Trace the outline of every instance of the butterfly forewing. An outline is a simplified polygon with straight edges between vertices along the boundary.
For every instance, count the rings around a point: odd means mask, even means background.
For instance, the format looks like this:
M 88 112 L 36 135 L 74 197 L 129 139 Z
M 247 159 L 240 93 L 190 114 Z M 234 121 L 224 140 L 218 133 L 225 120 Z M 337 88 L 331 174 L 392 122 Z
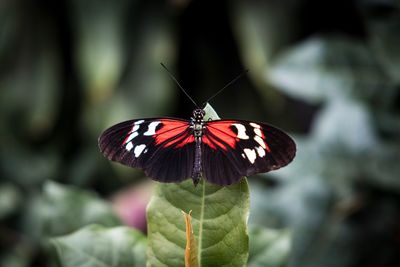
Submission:
M 194 153 L 194 138 L 189 127 L 189 122 L 185 120 L 162 118 L 132 120 L 120 123 L 111 127 L 102 133 L 99 139 L 99 143 L 100 151 L 109 159 L 131 167 L 136 167 L 141 168 L 145 171 L 146 175 L 158 181 L 167 182 L 178 182 L 190 177 L 193 169 Z
M 203 176 L 210 182 L 222 185 L 227 185 L 239 181 L 241 177 L 274 170 L 283 167 L 292 161 L 295 155 L 296 147 L 294 141 L 286 134 L 282 131 L 272 126 L 266 124 L 247 121 L 231 120 L 218 120 L 207 122 L 202 139 L 202 156 Z

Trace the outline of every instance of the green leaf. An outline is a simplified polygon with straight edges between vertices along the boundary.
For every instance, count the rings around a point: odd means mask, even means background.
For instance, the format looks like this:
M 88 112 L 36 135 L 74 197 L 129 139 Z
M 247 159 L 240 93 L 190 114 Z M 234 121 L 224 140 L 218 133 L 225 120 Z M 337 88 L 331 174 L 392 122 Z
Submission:
M 219 116 L 218 115 L 209 103 L 207 103 L 204 109 L 206 113 L 204 119 L 205 120 L 210 120 L 208 119 L 214 120 L 219 119 Z
M 3 65 L 8 65 L 7 75 L 1 77 L 1 86 L 7 90 L 2 90 L 0 94 L 0 125 L 9 122 L 7 126 L 7 132 L 19 132 L 26 138 L 31 138 L 35 139 L 50 133 L 55 126 L 59 113 L 60 100 L 62 96 L 60 85 L 61 84 L 60 77 L 61 66 L 57 46 L 54 42 L 51 35 L 43 29 L 44 27 L 36 28 L 35 42 L 27 41 L 18 49 L 9 51 L 7 54 L 11 55 L 28 53 L 30 56 L 25 59 L 13 57 L 9 63 L 6 57 L 1 60 Z M 19 33 L 15 36 L 21 35 L 30 40 L 29 33 L 14 29 Z M 18 116 L 19 120 L 10 121 L 8 120 L 14 116 Z
M 286 266 L 288 261 L 290 249 L 290 232 L 287 230 L 275 230 L 263 228 L 252 228 L 249 233 L 250 237 L 250 246 L 248 267 L 281 267 Z
M 72 21 L 73 25 L 76 30 L 76 48 L 77 54 L 75 55 L 78 63 L 78 68 L 84 87 L 87 91 L 92 99 L 96 101 L 95 97 L 102 99 L 108 95 L 115 87 L 120 76 L 123 65 L 125 61 L 121 44 L 123 33 L 120 26 L 123 19 L 123 13 L 126 9 L 126 1 L 118 1 L 111 3 L 101 3 L 98 1 L 71 1 L 72 13 L 74 17 Z
M 360 169 L 367 175 L 363 176 L 370 181 L 369 182 L 377 185 L 377 186 L 385 188 L 389 190 L 396 190 L 398 193 L 400 190 L 400 181 L 399 177 L 400 169 L 400 144 L 393 142 L 388 142 L 376 147 L 371 153 L 366 154 L 364 158 L 363 157 L 360 164 Z M 365 164 L 366 161 L 369 164 Z
M 173 29 L 167 6 L 162 2 L 143 2 L 138 7 L 136 1 L 123 0 L 116 2 L 103 3 L 103 1 L 85 2 L 79 1 L 72 1 L 78 15 L 77 20 L 78 35 L 79 69 L 89 101 L 90 106 L 86 107 L 82 116 L 83 120 L 82 126 L 93 136 L 97 138 L 99 132 L 116 123 L 136 117 L 151 117 L 157 114 L 165 114 L 170 111 L 171 103 L 177 92 L 173 81 L 160 66 L 160 60 L 172 66 L 175 59 L 175 41 Z M 136 11 L 147 16 L 135 16 Z
M 263 98 L 256 100 L 261 103 L 266 103 L 272 112 L 282 107 L 282 99 L 276 90 L 272 90 L 265 73 L 269 71 L 269 64 L 275 53 L 292 42 L 296 35 L 299 29 L 298 22 L 298 1 L 245 1 L 233 1 L 230 9 L 232 12 L 232 28 L 235 34 L 242 60 L 245 66 L 251 66 L 251 70 L 247 75 L 252 81 Z M 240 97 L 246 97 L 246 93 Z
M 83 266 L 88 267 L 101 267 L 106 266 L 125 267 L 145 266 L 145 260 L 146 238 L 142 233 L 131 228 L 125 227 L 106 228 L 98 225 L 91 225 L 69 235 L 64 236 L 51 239 L 52 243 L 55 247 L 58 258 L 62 266 L 67 267 Z
M 0 266 L 15 267 L 28 267 L 33 265 L 31 264 L 30 264 L 32 260 L 32 255 L 34 250 L 27 241 L 23 241 L 22 242 L 18 242 L 15 246 L 5 245 L 1 252 L 0 262 Z M 49 264 L 48 267 L 53 267 L 53 266 Z
M 186 241 L 185 222 L 182 218 L 181 210 L 187 213 L 192 209 L 192 226 L 197 243 L 199 266 L 245 266 L 248 255 L 248 245 L 247 222 L 249 211 L 249 191 L 246 179 L 242 179 L 240 183 L 224 187 L 207 183 L 202 179 L 196 188 L 190 179 L 178 184 L 158 184 L 147 209 L 148 227 L 148 247 L 147 251 L 148 261 L 148 266 L 184 266 L 185 247 Z M 216 114 L 209 105 L 205 108 L 207 117 L 217 118 Z
M 60 166 L 60 157 L 54 150 L 42 151 L 32 150 L 25 145 L 11 138 L 5 138 L 4 146 L 0 149 L 0 153 L 2 174 L 7 179 L 19 185 L 26 187 L 30 187 L 36 185 L 40 185 L 48 179 L 55 176 Z
M 340 100 L 332 100 L 317 114 L 312 127 L 312 139 L 322 148 L 328 148 L 325 150 L 336 151 L 347 151 L 350 153 L 363 153 L 378 145 L 378 139 L 374 131 L 372 115 L 366 105 L 356 101 L 342 99 Z
M 7 183 L 4 183 L 0 184 L 0 219 L 2 219 L 11 214 L 17 209 L 21 202 L 21 193 L 13 184 Z
M 272 83 L 280 89 L 287 93 L 311 102 L 319 102 L 326 99 L 341 98 L 351 96 L 355 96 L 371 100 L 386 98 L 386 94 L 392 95 L 392 88 L 378 64 L 371 55 L 370 49 L 364 44 L 352 39 L 339 36 L 329 36 L 327 37 L 315 37 L 309 39 L 287 51 L 278 57 L 271 69 L 269 76 Z
M 39 237 L 42 235 L 46 236 L 50 236 L 67 234 L 89 224 L 97 223 L 107 226 L 114 226 L 119 225 L 119 221 L 115 215 L 110 204 L 100 198 L 93 193 L 71 186 L 67 186 L 52 182 L 47 182 L 44 186 L 42 195 L 33 199 L 28 205 L 27 209 L 29 213 L 26 223 L 27 231 Z
M 365 21 L 364 23 L 366 27 L 371 47 L 376 54 L 377 58 L 389 77 L 394 82 L 398 85 L 400 84 L 400 52 L 398 48 L 400 44 L 400 36 L 399 32 L 400 24 L 400 2 L 396 0 L 390 1 L 385 1 L 384 5 L 382 1 L 376 0 L 368 0 L 370 1 L 363 0 L 356 3 L 361 9 Z M 386 11 L 386 13 L 382 13 L 382 9 Z
M 147 212 L 148 222 L 148 265 L 153 266 L 184 266 L 185 244 L 185 223 L 182 219 L 181 210 L 188 212 L 192 209 L 192 222 L 198 250 L 199 266 L 220 266 L 224 265 L 235 266 L 244 266 L 247 260 L 248 249 L 247 221 L 249 205 L 249 195 L 247 182 L 244 178 L 239 184 L 223 187 L 214 185 L 201 181 L 195 188 L 192 181 L 188 180 L 179 184 L 159 184 L 149 204 Z

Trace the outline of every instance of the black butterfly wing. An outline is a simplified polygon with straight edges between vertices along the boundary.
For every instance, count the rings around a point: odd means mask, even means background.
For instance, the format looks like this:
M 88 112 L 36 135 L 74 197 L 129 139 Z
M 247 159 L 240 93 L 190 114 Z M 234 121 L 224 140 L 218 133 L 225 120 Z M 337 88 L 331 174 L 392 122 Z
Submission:
M 290 163 L 294 158 L 296 151 L 296 146 L 292 138 L 282 131 L 268 124 L 234 120 L 217 120 L 207 122 L 203 133 L 202 142 L 202 165 L 203 177 L 212 183 L 223 185 L 227 185 L 238 182 L 242 177 L 278 169 Z
M 146 175 L 155 180 L 163 182 L 178 182 L 186 179 L 190 177 L 193 169 L 194 153 L 194 138 L 191 130 L 189 127 L 189 121 L 176 119 L 164 118 L 153 118 L 127 121 L 117 124 L 109 128 L 102 133 L 98 141 L 100 150 L 104 156 L 110 160 L 118 162 L 131 167 L 140 168 L 144 170 Z

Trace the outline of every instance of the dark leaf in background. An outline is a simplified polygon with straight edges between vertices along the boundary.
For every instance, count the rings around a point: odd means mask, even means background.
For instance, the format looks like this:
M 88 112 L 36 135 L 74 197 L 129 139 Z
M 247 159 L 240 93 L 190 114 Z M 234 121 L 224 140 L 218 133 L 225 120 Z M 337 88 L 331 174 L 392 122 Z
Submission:
M 386 96 L 393 88 L 380 68 L 375 58 L 371 56 L 371 52 L 367 46 L 361 42 L 344 36 L 329 36 L 325 37 L 317 36 L 307 40 L 276 57 L 269 74 L 269 78 L 274 85 L 295 97 L 300 97 L 307 101 L 329 101 L 339 97 L 344 98 L 354 97 L 371 101 L 378 101 L 377 97 L 382 98 Z
M 3 174 L 4 179 L 24 187 L 31 187 L 40 186 L 45 180 L 54 178 L 60 167 L 60 155 L 55 151 L 33 151 L 22 144 L 10 138 L 6 144 L 5 141 L 3 147 L 0 147 L 0 156 L 2 159 L 0 163 L 0 167 Z
M 251 228 L 249 233 L 250 239 L 250 245 L 249 258 L 247 266 L 250 267 L 282 267 L 287 266 L 290 250 L 290 232 L 287 230 L 276 230 L 260 228 Z
M 384 70 L 393 82 L 399 85 L 400 79 L 398 74 L 400 71 L 400 54 L 397 48 L 400 43 L 400 35 L 398 30 L 400 26 L 400 5 L 398 1 L 394 0 L 383 1 L 375 0 L 364 0 L 360 1 L 357 1 L 359 9 L 365 17 L 365 21 L 369 35 L 369 41 L 377 56 L 377 58 Z
M 0 220 L 3 219 L 11 214 L 17 210 L 21 203 L 22 197 L 17 187 L 10 183 L 4 183 L 0 184 Z
M 36 237 L 47 236 L 47 237 L 68 234 L 86 225 L 95 223 L 107 226 L 116 226 L 120 224 L 110 204 L 95 194 L 72 186 L 67 186 L 52 182 L 47 182 L 44 185 L 42 194 L 34 196 L 26 205 L 26 212 L 25 231 Z
M 145 261 L 146 239 L 143 234 L 133 229 L 126 227 L 107 228 L 97 225 L 91 225 L 71 234 L 51 239 L 51 242 L 55 249 L 58 259 L 62 266 L 71 267 L 79 266 L 98 267 L 102 266 L 137 267 L 145 266 Z

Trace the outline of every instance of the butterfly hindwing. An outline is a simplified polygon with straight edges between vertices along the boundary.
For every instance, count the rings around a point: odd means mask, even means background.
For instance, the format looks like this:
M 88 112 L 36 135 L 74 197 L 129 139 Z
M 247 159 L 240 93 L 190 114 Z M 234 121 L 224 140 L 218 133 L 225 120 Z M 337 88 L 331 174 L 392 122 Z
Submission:
M 286 134 L 282 131 L 274 127 L 267 124 L 255 122 L 234 120 L 217 120 L 207 122 L 202 139 L 202 156 L 203 176 L 210 182 L 222 185 L 226 185 L 238 182 L 243 176 L 247 176 L 262 172 L 266 172 L 280 168 L 291 162 L 295 155 L 296 147 L 294 141 Z
M 111 127 L 102 133 L 99 139 L 99 147 L 104 156 L 111 160 L 129 166 L 143 169 L 147 175 L 155 180 L 165 182 L 178 182 L 190 177 L 192 172 L 194 157 L 193 153 L 194 149 L 194 138 L 189 127 L 189 122 L 185 120 L 165 118 L 132 120 L 120 123 Z

